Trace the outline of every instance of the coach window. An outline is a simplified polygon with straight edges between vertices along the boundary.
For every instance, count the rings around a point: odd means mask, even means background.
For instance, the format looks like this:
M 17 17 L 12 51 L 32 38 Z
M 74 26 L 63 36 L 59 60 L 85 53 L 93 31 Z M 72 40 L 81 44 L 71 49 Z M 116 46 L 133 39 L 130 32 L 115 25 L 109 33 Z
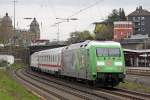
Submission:
M 52 54 L 50 58 L 51 58 L 51 64 L 52 62 Z
M 47 56 L 45 56 L 46 61 L 45 59 L 46 63 L 47 61 Z
M 54 62 L 56 62 L 56 54 L 54 57 Z
M 54 65 L 55 63 L 55 54 L 54 56 Z
M 49 56 L 49 63 L 50 61 L 50 54 Z
M 52 54 L 51 56 L 51 64 L 52 62 Z
M 50 63 L 51 61 L 51 54 L 50 56 Z
M 54 54 L 52 57 L 52 64 L 54 61 Z
M 59 55 L 57 55 L 57 62 L 59 62 Z
M 46 56 L 44 56 L 44 62 L 46 62 Z
M 51 64 L 52 62 L 53 56 L 51 54 Z

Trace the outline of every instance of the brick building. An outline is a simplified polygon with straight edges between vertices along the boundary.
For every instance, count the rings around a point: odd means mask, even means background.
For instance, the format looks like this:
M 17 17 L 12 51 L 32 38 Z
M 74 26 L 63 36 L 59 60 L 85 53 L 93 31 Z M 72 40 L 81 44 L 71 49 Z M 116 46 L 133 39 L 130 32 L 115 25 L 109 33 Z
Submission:
M 133 34 L 133 25 L 131 21 L 117 21 L 115 22 L 114 23 L 114 40 L 121 40 L 125 38 L 127 38 Z

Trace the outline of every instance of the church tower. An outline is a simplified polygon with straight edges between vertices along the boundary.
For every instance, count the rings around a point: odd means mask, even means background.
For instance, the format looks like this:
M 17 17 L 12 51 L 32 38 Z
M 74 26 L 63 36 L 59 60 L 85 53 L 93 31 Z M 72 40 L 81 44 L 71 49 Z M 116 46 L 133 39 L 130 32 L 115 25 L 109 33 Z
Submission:
M 0 28 L 1 32 L 0 30 L 0 36 L 2 40 L 3 38 L 3 42 L 7 43 L 6 44 L 10 42 L 13 35 L 13 30 L 12 21 L 10 17 L 9 18 L 8 13 L 6 13 L 6 14 L 1 20 L 1 24 Z
M 36 19 L 37 18 L 34 18 L 30 25 L 30 29 L 31 39 L 32 42 L 36 42 L 35 41 L 40 39 L 40 31 L 39 24 Z

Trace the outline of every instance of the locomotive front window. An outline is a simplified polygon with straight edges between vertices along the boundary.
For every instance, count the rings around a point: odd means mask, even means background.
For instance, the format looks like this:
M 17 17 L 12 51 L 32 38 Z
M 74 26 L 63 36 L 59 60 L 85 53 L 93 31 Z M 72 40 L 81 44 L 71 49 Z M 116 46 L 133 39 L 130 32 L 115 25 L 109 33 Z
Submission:
M 97 48 L 96 50 L 97 56 L 109 56 L 116 57 L 120 57 L 121 53 L 119 48 Z
M 109 48 L 109 56 L 118 57 L 120 57 L 121 56 L 120 49 L 118 48 Z
M 97 55 L 98 56 L 108 56 L 108 49 L 106 48 L 98 48 L 96 49 Z

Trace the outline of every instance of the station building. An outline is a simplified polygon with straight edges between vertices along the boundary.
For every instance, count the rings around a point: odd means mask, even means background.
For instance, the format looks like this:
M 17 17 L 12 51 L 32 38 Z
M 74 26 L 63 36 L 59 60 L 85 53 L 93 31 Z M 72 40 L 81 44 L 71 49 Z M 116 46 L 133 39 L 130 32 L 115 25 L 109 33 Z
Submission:
M 142 50 L 138 50 L 124 49 L 125 59 L 125 65 L 128 67 L 150 67 L 150 49 Z
M 133 67 L 150 67 L 150 37 L 149 39 L 148 35 L 145 35 L 138 34 L 134 35 L 130 35 L 132 36 L 129 38 L 124 39 L 120 41 L 120 42 L 124 49 L 125 58 L 126 66 Z

